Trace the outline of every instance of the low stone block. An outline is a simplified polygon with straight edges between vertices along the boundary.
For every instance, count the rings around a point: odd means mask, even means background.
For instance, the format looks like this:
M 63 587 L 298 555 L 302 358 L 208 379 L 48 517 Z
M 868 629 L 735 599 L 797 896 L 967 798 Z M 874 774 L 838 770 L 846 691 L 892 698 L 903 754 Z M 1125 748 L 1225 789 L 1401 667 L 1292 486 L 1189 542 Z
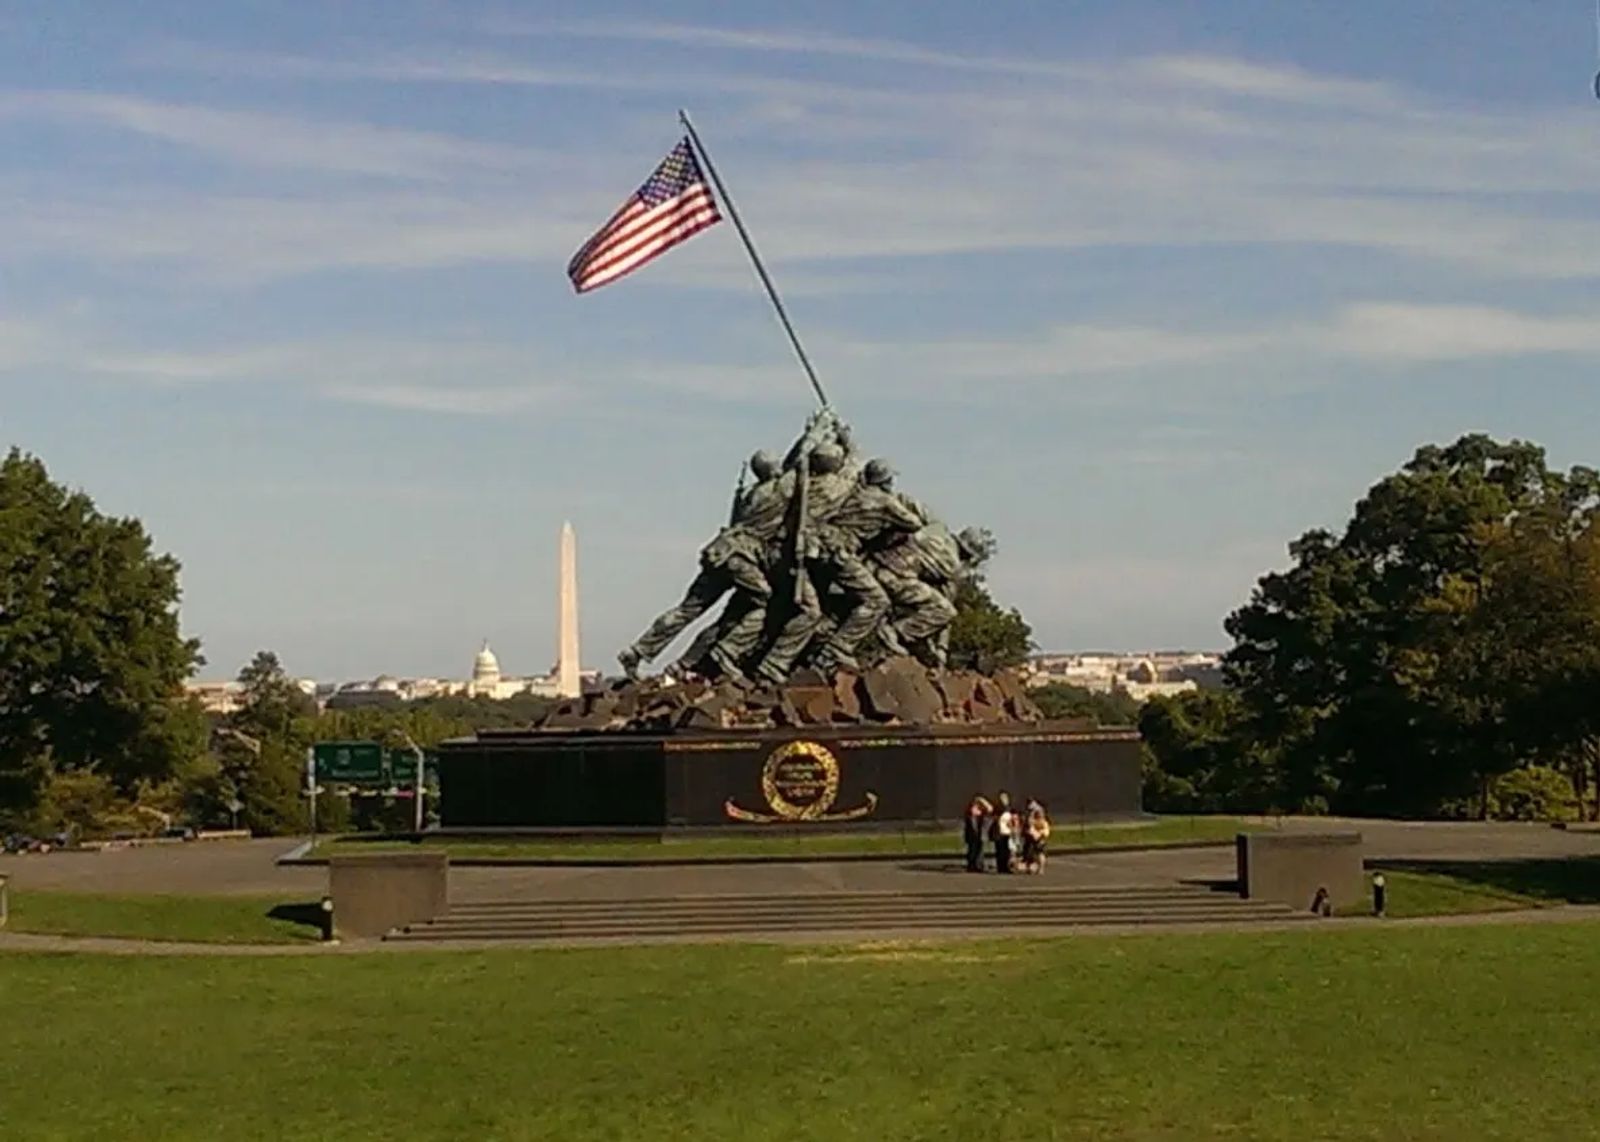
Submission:
M 944 700 L 944 716 L 952 720 L 964 720 L 967 715 L 967 705 L 971 701 L 975 686 L 974 677 L 966 671 L 943 672 L 936 677 L 936 685 Z
M 861 703 L 857 691 L 859 676 L 851 672 L 841 671 L 833 681 L 833 721 L 843 723 L 857 723 L 861 721 L 862 715 Z
M 677 729 L 712 729 L 723 728 L 723 721 L 721 716 L 699 704 L 682 709 L 674 724 Z
M 790 706 L 796 713 L 801 724 L 810 725 L 824 724 L 831 721 L 834 704 L 832 687 L 825 685 L 791 685 L 785 689 Z
M 329 862 L 329 894 L 332 900 L 335 934 L 342 938 L 377 938 L 402 925 L 429 920 L 443 914 L 448 906 L 448 855 L 440 852 L 334 855 Z
M 878 720 L 911 724 L 931 724 L 944 708 L 945 698 L 929 679 L 927 668 L 912 657 L 892 658 L 863 674 L 863 685 L 871 715 Z
M 1310 910 L 1320 888 L 1326 888 L 1334 905 L 1359 903 L 1365 893 L 1362 835 L 1358 832 L 1330 831 L 1326 832 L 1261 832 L 1237 834 L 1236 843 L 1237 874 L 1240 894 L 1246 898 L 1281 902 L 1297 909 Z

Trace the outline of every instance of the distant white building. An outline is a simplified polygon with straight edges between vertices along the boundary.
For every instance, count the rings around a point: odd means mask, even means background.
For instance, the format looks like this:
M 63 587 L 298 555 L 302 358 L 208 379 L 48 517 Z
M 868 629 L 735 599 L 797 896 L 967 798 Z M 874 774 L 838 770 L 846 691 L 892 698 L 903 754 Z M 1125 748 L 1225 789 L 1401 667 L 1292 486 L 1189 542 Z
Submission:
M 504 674 L 489 641 L 485 640 L 474 658 L 469 679 L 404 678 L 382 675 L 372 680 L 348 682 L 335 687 L 324 696 L 329 705 L 343 706 L 395 704 L 445 696 L 479 697 L 500 700 L 526 695 L 550 698 L 558 697 L 561 688 L 558 668 L 541 675 L 517 676 Z M 586 688 L 598 687 L 603 680 L 599 670 L 579 671 L 580 683 Z
M 241 707 L 243 689 L 242 685 L 234 681 L 189 681 L 184 684 L 185 694 L 198 700 L 202 708 L 208 713 L 224 715 L 232 713 Z
M 471 679 L 465 686 L 463 692 L 470 697 L 484 697 L 500 700 L 525 694 L 554 698 L 558 696 L 559 684 L 558 670 L 552 670 L 549 674 L 521 677 L 504 675 L 489 642 L 485 640 L 474 661 Z
M 1098 693 L 1122 692 L 1139 701 L 1197 690 L 1202 682 L 1210 684 L 1220 679 L 1221 655 L 1213 652 L 1157 651 L 1140 653 L 1041 654 L 1031 659 L 1026 669 L 1026 681 L 1031 688 L 1064 683 Z
M 224 715 L 237 711 L 243 704 L 244 686 L 236 680 L 214 681 L 191 680 L 184 683 L 185 694 L 198 700 L 203 710 L 208 713 Z M 317 683 L 311 679 L 294 679 L 295 685 L 310 697 L 317 694 Z

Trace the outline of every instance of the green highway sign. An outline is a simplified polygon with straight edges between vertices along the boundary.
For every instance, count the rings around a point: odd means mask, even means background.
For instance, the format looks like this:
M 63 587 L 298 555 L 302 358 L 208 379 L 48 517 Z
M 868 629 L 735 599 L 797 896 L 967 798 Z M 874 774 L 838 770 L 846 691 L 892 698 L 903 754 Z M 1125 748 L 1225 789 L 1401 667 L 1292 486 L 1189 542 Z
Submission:
M 384 753 L 381 746 L 374 742 L 326 742 L 313 745 L 314 768 L 317 779 L 333 782 L 358 783 L 382 783 L 385 779 Z
M 416 755 L 411 749 L 394 749 L 389 751 L 387 759 L 389 776 L 393 782 L 401 784 L 414 784 L 416 769 Z M 425 772 L 428 776 L 436 776 L 438 768 L 438 756 L 434 751 L 424 750 Z

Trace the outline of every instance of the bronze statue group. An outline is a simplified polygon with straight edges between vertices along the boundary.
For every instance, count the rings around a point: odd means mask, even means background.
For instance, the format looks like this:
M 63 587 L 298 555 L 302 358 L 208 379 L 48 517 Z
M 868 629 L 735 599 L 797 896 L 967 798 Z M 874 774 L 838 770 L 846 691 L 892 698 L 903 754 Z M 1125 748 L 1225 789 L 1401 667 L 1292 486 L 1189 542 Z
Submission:
M 684 630 L 726 598 L 721 611 L 668 670 L 670 674 L 782 684 L 798 669 L 809 667 L 826 676 L 841 670 L 861 670 L 891 657 L 911 655 L 933 669 L 945 667 L 957 590 L 963 578 L 990 553 L 988 534 L 972 527 L 954 535 L 921 505 L 894 488 L 894 471 L 882 459 L 862 460 L 848 428 L 829 407 L 810 417 L 804 432 L 782 460 L 762 450 L 751 457 L 734 496 L 729 522 L 700 552 L 700 570 L 677 605 L 660 615 L 618 658 L 630 678 L 660 654 Z
M 981 795 L 974 796 L 964 815 L 963 832 L 966 851 L 966 870 L 977 874 L 984 871 L 984 849 L 986 840 L 993 848 L 995 871 L 1001 874 L 1040 874 L 1044 870 L 1050 822 L 1043 806 L 1036 800 L 1029 800 L 1022 815 L 1012 808 L 1009 795 L 1002 791 L 993 803 Z

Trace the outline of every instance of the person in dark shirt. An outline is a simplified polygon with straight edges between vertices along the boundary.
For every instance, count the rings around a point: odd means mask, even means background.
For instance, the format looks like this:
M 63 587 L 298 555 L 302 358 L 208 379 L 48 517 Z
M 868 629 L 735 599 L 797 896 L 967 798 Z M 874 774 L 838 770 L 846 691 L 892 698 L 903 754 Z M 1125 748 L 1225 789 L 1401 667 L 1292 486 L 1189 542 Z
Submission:
M 983 871 L 982 858 L 985 835 L 985 825 L 993 807 L 987 799 L 980 795 L 975 795 L 965 811 L 963 833 L 966 851 L 966 871 L 975 873 Z

